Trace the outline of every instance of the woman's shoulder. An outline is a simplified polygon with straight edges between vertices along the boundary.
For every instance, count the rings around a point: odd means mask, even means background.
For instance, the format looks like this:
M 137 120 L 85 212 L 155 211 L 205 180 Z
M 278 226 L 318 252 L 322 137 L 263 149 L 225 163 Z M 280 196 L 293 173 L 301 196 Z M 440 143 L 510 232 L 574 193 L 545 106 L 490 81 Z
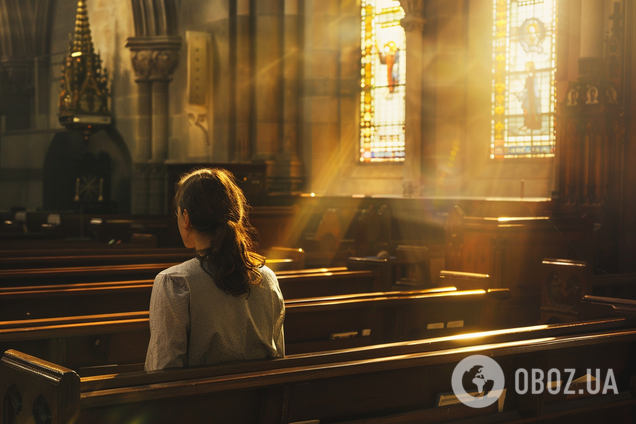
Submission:
M 182 263 L 174 265 L 160 272 L 157 276 L 185 277 L 187 277 L 199 271 L 201 267 L 197 258 L 193 258 Z
M 270 268 L 265 265 L 264 265 L 259 268 L 258 268 L 261 275 L 263 279 L 272 280 L 277 280 L 277 278 L 275 274 Z
M 279 283 L 277 278 L 274 272 L 267 266 L 263 265 L 262 267 L 258 268 L 262 278 L 261 282 L 259 286 L 266 288 L 269 290 L 280 291 Z

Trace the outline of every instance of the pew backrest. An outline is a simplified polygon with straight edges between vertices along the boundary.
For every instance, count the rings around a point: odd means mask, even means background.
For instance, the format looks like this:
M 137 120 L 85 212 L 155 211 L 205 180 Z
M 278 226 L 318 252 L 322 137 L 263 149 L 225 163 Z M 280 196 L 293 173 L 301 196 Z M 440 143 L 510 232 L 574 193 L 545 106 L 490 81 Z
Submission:
M 589 423 L 597 422 L 600 412 L 608 421 L 619 420 L 625 411 L 634 411 L 635 401 L 629 393 L 633 365 L 629 353 L 636 346 L 636 329 L 626 328 L 597 332 L 597 328 L 578 327 L 578 333 L 561 336 L 549 333 L 550 328 L 532 330 L 520 329 L 524 339 L 502 340 L 502 333 L 478 334 L 475 343 L 461 347 L 434 346 L 435 342 L 421 340 L 418 344 L 400 343 L 383 347 L 369 357 L 356 357 L 357 349 L 329 353 L 326 363 L 324 354 L 294 355 L 282 359 L 179 370 L 168 370 L 149 373 L 114 374 L 80 378 L 71 370 L 13 351 L 6 351 L 0 363 L 0 392 L 15 395 L 0 397 L 5 416 L 16 404 L 27 405 L 23 413 L 31 417 L 31 405 L 45 404 L 53 422 L 64 422 L 72 417 L 79 423 L 123 422 L 143 417 L 151 422 L 199 422 L 208 420 L 211 414 L 219 421 L 292 423 L 313 420 L 317 422 L 342 422 L 366 419 L 373 423 L 388 422 L 438 422 L 462 419 L 505 419 L 509 422 L 531 420 L 539 422 L 543 413 L 547 419 Z M 452 393 L 451 377 L 456 366 L 461 360 L 476 354 L 489 356 L 497 361 L 505 376 L 513 376 L 516 370 L 546 364 L 558 370 L 614 367 L 619 395 L 581 395 L 588 397 L 583 405 L 570 401 L 567 397 L 533 393 L 517 394 L 509 383 L 503 399 L 488 408 L 470 408 L 460 404 L 442 405 L 441 398 Z M 11 401 L 19 397 L 21 403 Z
M 438 289 L 417 291 L 407 295 L 399 293 L 377 293 L 373 296 L 345 296 L 341 298 L 305 299 L 286 303 L 285 335 L 287 352 L 292 353 L 331 350 L 428 337 L 441 336 L 474 330 L 483 326 L 482 312 L 499 294 L 490 294 L 485 291 L 442 291 Z M 16 349 L 75 369 L 113 364 L 136 364 L 144 362 L 149 339 L 148 311 L 139 312 L 11 321 L 0 322 L 0 351 Z
M 145 310 L 149 308 L 153 279 L 132 280 L 8 287 L 0 287 L 0 320 L 9 320 L 43 318 L 59 316 L 95 314 Z M 304 298 L 336 295 L 374 292 L 376 274 L 372 271 L 351 271 L 343 268 L 276 272 L 284 299 Z

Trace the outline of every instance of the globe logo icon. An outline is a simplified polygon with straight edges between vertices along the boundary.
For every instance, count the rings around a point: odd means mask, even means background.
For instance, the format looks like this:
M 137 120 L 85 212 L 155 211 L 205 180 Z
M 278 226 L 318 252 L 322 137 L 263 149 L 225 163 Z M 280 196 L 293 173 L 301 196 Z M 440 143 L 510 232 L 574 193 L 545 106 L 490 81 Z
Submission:
M 461 402 L 470 407 L 477 408 L 481 408 L 489 406 L 498 400 L 503 392 L 505 381 L 503 371 L 497 362 L 491 358 L 481 355 L 472 355 L 460 361 L 453 371 L 452 378 L 452 386 L 454 394 Z

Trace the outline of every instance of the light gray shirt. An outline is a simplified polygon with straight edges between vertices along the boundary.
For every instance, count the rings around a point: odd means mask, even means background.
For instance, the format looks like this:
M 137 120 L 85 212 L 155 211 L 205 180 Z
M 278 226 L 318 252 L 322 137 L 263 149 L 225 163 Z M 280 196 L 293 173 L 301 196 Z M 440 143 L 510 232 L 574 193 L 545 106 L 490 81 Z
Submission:
M 249 360 L 284 356 L 284 340 L 283 323 L 285 315 L 284 302 L 275 273 L 266 267 L 259 268 L 263 279 L 259 285 L 251 286 L 250 295 L 233 296 L 219 289 L 210 275 L 204 271 L 199 260 L 195 258 L 181 264 L 168 268 L 157 275 L 153 285 L 150 306 L 150 339 L 145 366 L 146 371 L 168 368 L 192 366 L 242 360 Z

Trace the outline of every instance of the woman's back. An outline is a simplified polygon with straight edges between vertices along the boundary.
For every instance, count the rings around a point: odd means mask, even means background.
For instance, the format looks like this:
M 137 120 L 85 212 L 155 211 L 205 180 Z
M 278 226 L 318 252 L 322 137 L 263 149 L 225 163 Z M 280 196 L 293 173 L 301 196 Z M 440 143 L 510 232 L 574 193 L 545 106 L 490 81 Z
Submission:
M 196 258 L 171 268 L 160 273 L 155 280 L 151 301 L 151 339 L 146 362 L 146 370 L 209 364 L 241 360 L 249 360 L 284 356 L 284 345 L 283 324 L 285 312 L 283 299 L 274 273 L 267 266 L 260 269 L 262 277 L 260 284 L 251 287 L 249 295 L 233 296 L 225 293 L 217 287 L 210 275 L 203 270 L 200 260 Z

